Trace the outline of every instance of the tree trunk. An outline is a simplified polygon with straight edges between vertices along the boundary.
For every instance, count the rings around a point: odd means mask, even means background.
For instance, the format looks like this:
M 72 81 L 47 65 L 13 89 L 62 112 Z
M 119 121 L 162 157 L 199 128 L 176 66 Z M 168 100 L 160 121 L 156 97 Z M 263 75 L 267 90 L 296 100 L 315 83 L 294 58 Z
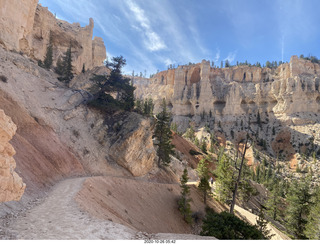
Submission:
M 230 208 L 230 213 L 233 214 L 234 210 L 234 209 L 236 198 L 237 191 L 239 183 L 241 179 L 241 175 L 244 161 L 245 156 L 247 147 L 248 137 L 246 139 L 245 145 L 244 152 L 242 156 L 241 164 L 240 165 L 238 177 L 236 182 L 235 183 L 235 188 L 234 188 L 232 200 Z

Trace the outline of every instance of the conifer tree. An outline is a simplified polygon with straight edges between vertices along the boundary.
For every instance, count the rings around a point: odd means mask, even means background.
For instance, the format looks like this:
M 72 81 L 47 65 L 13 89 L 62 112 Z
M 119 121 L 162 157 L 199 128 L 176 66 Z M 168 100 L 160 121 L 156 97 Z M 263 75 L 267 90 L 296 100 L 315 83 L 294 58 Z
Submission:
M 244 180 L 243 171 L 245 171 L 246 162 L 245 159 L 246 151 L 249 147 L 248 146 L 249 135 L 247 134 L 246 140 L 244 144 L 244 149 L 239 167 L 236 164 L 237 164 L 237 160 L 235 160 L 235 167 L 238 175 L 236 176 L 233 191 L 232 198 L 230 206 L 230 213 L 234 214 L 233 213 L 238 189 L 238 187 L 240 188 L 244 187 L 243 190 L 247 190 L 246 187 L 247 186 L 249 186 L 246 181 L 245 184 L 247 185 L 245 186 L 240 186 L 244 183 L 241 183 L 247 180 L 245 178 Z
M 188 180 L 189 180 L 187 168 L 185 168 L 183 173 L 180 179 L 181 195 L 181 197 L 179 201 L 178 200 L 179 209 L 185 221 L 189 224 L 191 224 L 192 220 L 190 201 L 191 201 L 190 194 L 190 188 L 187 184 Z
M 295 179 L 292 183 L 288 193 L 287 200 L 288 206 L 286 210 L 286 225 L 289 231 L 290 231 L 295 235 L 297 239 L 307 239 L 304 233 L 306 228 L 307 220 L 307 216 L 309 215 L 311 204 L 310 182 L 309 177 L 299 182 Z
M 261 205 L 258 217 L 256 221 L 256 225 L 255 225 L 259 231 L 263 234 L 266 239 L 271 239 L 274 234 L 270 234 L 271 230 L 267 228 L 268 222 L 265 218 L 262 206 Z
M 262 233 L 255 226 L 251 225 L 232 214 L 227 212 L 215 213 L 212 209 L 208 208 L 206 210 L 206 216 L 203 221 L 202 230 L 200 235 L 207 236 L 213 236 L 221 240 L 262 240 L 266 239 Z
M 72 64 L 72 60 L 71 43 L 65 55 L 65 57 L 63 61 L 65 66 L 65 71 L 63 75 L 65 77 L 63 78 L 66 82 L 70 82 L 72 80 L 73 76 L 72 70 L 73 70 Z
M 206 205 L 207 196 L 210 195 L 211 195 L 211 188 L 209 182 L 209 174 L 208 163 L 205 159 L 201 159 L 199 162 L 196 170 L 200 179 L 200 181 L 198 187 L 203 194 L 204 202 Z
M 85 71 L 85 64 L 83 64 L 82 71 L 82 73 L 85 73 L 86 69 Z
M 174 154 L 173 146 L 171 143 L 172 137 L 172 133 L 170 129 L 170 117 L 168 112 L 167 111 L 166 99 L 163 99 L 162 106 L 162 111 L 157 115 L 156 116 L 156 125 L 154 135 L 157 140 L 158 141 L 154 144 L 158 146 L 157 150 L 158 162 L 158 166 L 161 166 L 161 161 L 163 166 L 168 166 L 171 161 L 170 156 Z
M 135 107 L 138 113 L 143 114 L 143 106 L 142 108 L 143 104 L 143 101 L 140 99 L 136 99 L 135 103 Z
M 70 45 L 63 58 L 62 57 L 62 62 L 58 64 L 57 62 L 57 66 L 56 70 L 58 70 L 58 75 L 60 72 L 61 76 L 58 79 L 67 83 L 68 83 L 72 80 L 73 76 L 72 69 L 73 71 L 72 60 L 72 56 L 71 47 L 71 43 Z
M 257 117 L 257 123 L 260 128 L 261 126 L 261 120 L 259 111 L 258 110 Z
M 320 239 L 320 187 L 318 186 L 315 191 L 314 197 L 312 199 L 312 206 L 310 210 L 310 213 L 307 220 L 308 222 L 306 225 L 305 235 L 309 238 L 307 239 L 318 240 Z
M 219 201 L 226 203 L 231 200 L 233 187 L 234 185 L 233 174 L 233 170 L 230 159 L 224 154 L 223 154 L 219 161 L 216 169 L 214 173 L 216 177 L 216 190 Z
M 93 97 L 88 103 L 88 105 L 104 112 L 114 112 L 120 110 L 131 111 L 134 106 L 134 87 L 129 84 L 130 79 L 123 76 L 121 71 L 122 67 L 126 64 L 126 60 L 121 56 L 117 57 L 113 57 L 111 63 L 108 62 L 108 67 L 112 69 L 109 75 L 94 75 L 91 79 L 94 83 L 90 93 L 93 93 Z M 117 97 L 115 98 L 109 94 L 112 93 L 117 93 Z
M 148 98 L 150 99 L 146 99 L 144 102 L 143 107 L 143 114 L 147 116 L 153 116 L 153 112 L 154 106 L 152 98 Z
M 268 199 L 266 204 L 267 210 L 267 211 L 274 220 L 277 220 L 281 212 L 280 207 L 282 206 L 282 202 L 280 188 L 280 184 L 278 180 L 276 180 L 272 190 L 268 196 Z
M 52 36 L 50 32 L 49 43 L 47 47 L 45 59 L 44 58 L 43 64 L 44 68 L 49 69 L 51 68 L 53 61 L 53 53 Z

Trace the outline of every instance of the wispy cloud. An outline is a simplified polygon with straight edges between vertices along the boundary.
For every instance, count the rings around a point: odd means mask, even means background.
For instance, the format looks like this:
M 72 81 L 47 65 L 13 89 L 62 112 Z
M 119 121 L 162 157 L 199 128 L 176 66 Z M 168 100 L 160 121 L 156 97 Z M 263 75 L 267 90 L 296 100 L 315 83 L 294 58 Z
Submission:
M 142 29 L 145 36 L 144 42 L 147 48 L 151 51 L 156 51 L 161 50 L 166 48 L 166 46 L 164 42 L 160 37 L 152 28 L 149 20 L 145 14 L 144 10 L 137 5 L 136 3 L 131 0 L 130 0 L 126 2 L 135 19 L 140 25 Z
M 218 47 L 217 50 L 214 60 L 215 64 L 216 63 L 219 61 L 220 57 L 220 50 Z
M 228 55 L 224 60 L 224 61 L 228 60 L 231 64 L 235 59 L 236 55 L 237 52 L 235 51 L 231 52 L 230 51 Z

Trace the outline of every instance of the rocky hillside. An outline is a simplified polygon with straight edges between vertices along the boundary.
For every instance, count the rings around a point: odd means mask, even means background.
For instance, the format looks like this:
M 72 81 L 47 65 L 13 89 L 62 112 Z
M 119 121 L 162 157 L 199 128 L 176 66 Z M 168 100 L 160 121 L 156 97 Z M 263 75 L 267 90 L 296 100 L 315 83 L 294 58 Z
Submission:
M 179 180 L 183 171 L 187 167 L 191 185 L 197 184 L 198 177 L 195 169 L 199 160 L 204 157 L 198 148 L 178 134 L 174 134 L 175 153 L 170 166 L 164 169 L 158 167 L 152 132 L 155 125 L 153 119 L 131 112 L 118 111 L 113 114 L 104 114 L 86 105 L 90 97 L 89 91 L 93 74 L 105 74 L 110 71 L 105 67 L 99 67 L 107 56 L 102 38 L 92 38 L 93 20 L 85 27 L 59 20 L 36 0 L 9 1 L 0 0 L 0 199 L 0 239 L 165 239 L 214 239 L 214 237 L 201 237 L 188 234 L 199 234 L 202 218 L 205 214 L 202 197 L 195 186 L 191 187 L 192 207 L 196 222 L 191 228 L 183 221 L 177 207 L 180 191 Z M 271 88 L 277 73 L 273 70 L 266 70 L 267 74 L 256 71 L 240 71 L 234 75 L 231 69 L 220 70 L 211 68 L 207 61 L 200 64 L 159 73 L 151 80 L 137 81 L 137 96 L 144 97 L 150 96 L 158 100 L 165 96 L 175 116 L 174 121 L 179 124 L 179 130 L 184 130 L 190 123 L 198 127 L 205 124 L 214 129 L 218 121 L 224 122 L 218 131 L 217 136 L 222 145 L 226 145 L 229 137 L 227 126 L 232 126 L 236 116 L 245 119 L 248 113 L 272 112 L 271 104 L 260 111 L 263 102 L 242 90 L 249 89 L 254 90 L 257 84 L 269 84 Z M 71 43 L 74 71 L 78 74 L 68 85 L 58 80 L 56 74 L 39 66 L 38 60 L 43 60 L 50 38 L 53 46 L 54 63 L 64 53 Z M 274 151 L 281 150 L 292 156 L 295 151 L 295 147 L 283 148 L 284 142 L 288 141 L 292 132 L 278 129 L 272 147 Z M 220 213 L 228 208 L 213 199 L 208 199 L 208 205 Z M 244 102 L 237 107 L 235 98 L 229 94 L 229 90 L 243 97 Z M 201 129 L 196 133 L 199 138 L 208 137 L 208 131 Z M 277 117 L 274 111 L 274 121 L 289 121 Z M 243 129 L 236 136 L 236 140 L 241 140 Z M 172 232 L 167 234 L 154 234 L 150 232 Z M 255 224 L 255 216 L 251 216 L 250 223 Z M 87 70 L 79 75 L 84 64 Z M 216 167 L 213 161 L 209 169 Z M 264 96 L 260 86 L 260 97 Z M 171 233 L 185 233 L 177 236 Z M 233 112 L 233 104 L 238 112 Z M 268 133 L 268 129 L 259 133 Z M 267 115 L 261 115 L 264 120 Z
M 144 99 L 150 97 L 156 102 L 155 110 L 157 113 L 161 99 L 166 97 L 173 116 L 173 122 L 177 124 L 179 132 L 184 132 L 192 125 L 199 129 L 205 127 L 216 134 L 222 134 L 226 139 L 226 145 L 236 144 L 242 137 L 244 131 L 248 131 L 254 138 L 258 148 L 274 158 L 283 161 L 283 166 L 287 168 L 284 173 L 293 173 L 297 167 L 304 170 L 311 170 L 320 174 L 318 164 L 310 163 L 313 151 L 319 157 L 320 142 L 319 125 L 320 119 L 318 115 L 320 100 L 320 65 L 304 59 L 300 59 L 296 56 L 292 56 L 291 61 L 273 69 L 250 66 L 237 66 L 225 68 L 215 68 L 210 66 L 210 62 L 206 61 L 195 65 L 179 66 L 178 68 L 160 72 L 150 79 L 140 79 L 135 77 L 134 82 L 136 86 L 136 97 Z
M 0 45 L 8 50 L 12 50 L 25 54 L 33 59 L 40 60 L 44 59 L 51 34 L 53 49 L 53 59 L 55 64 L 58 59 L 67 50 L 71 42 L 72 50 L 73 65 L 75 73 L 80 73 L 84 64 L 86 69 L 91 69 L 97 66 L 101 66 L 106 58 L 106 49 L 102 38 L 96 37 L 93 38 L 93 33 L 94 23 L 93 19 L 89 19 L 89 26 L 81 27 L 79 23 L 75 23 L 71 24 L 56 18 L 48 9 L 38 4 L 38 0 L 24 0 L 20 1 L 16 0 L 12 1 L 4 0 L 0 0 Z
M 161 171 L 156 165 L 156 157 L 152 139 L 152 129 L 154 125 L 152 120 L 135 113 L 117 113 L 112 116 L 103 116 L 99 112 L 89 109 L 85 104 L 87 97 L 85 90 L 70 88 L 58 80 L 55 74 L 40 67 L 35 62 L 22 55 L 4 50 L 0 48 L 0 76 L 0 108 L 9 116 L 16 125 L 10 122 L 13 127 L 11 135 L 17 127 L 17 131 L 10 143 L 17 152 L 14 157 L 16 162 L 16 170 L 23 180 L 16 182 L 21 184 L 12 188 L 11 197 L 2 200 L 20 200 L 0 203 L 0 238 L 23 238 L 49 239 L 54 238 L 126 239 L 157 238 L 153 235 L 140 233 L 142 231 L 169 232 L 171 227 L 164 228 L 172 211 L 177 218 L 169 222 L 175 227 L 170 232 L 189 234 L 194 232 L 181 219 L 176 205 L 179 189 L 177 182 L 183 170 L 188 164 L 188 159 L 181 154 L 181 161 L 173 157 L 172 167 Z M 204 206 L 201 202 L 201 196 L 194 190 L 195 211 L 202 209 L 202 215 Z M 150 216 L 153 211 L 157 211 L 162 221 L 151 221 Z M 149 208 L 148 212 L 136 214 L 134 210 L 141 211 L 151 202 L 155 202 Z M 195 170 L 189 169 L 191 181 L 197 181 Z M 133 212 L 130 221 L 124 215 L 126 209 Z M 186 235 L 179 238 L 207 238 L 198 236 Z M 115 197 L 113 201 L 109 201 L 108 190 Z M 166 234 L 172 238 L 178 238 L 173 234 Z M 96 216 L 96 211 L 102 212 L 101 216 Z M 44 214 L 46 212 L 46 218 L 38 218 Z M 149 228 L 146 223 L 154 223 Z M 78 227 L 84 228 L 80 234 Z M 77 195 L 77 204 L 73 198 Z M 25 191 L 20 201 L 22 193 L 25 187 Z M 10 121 L 5 115 L 5 121 Z M 12 179 L 0 178 L 6 181 Z M 7 124 L 6 130 L 10 131 Z M 65 226 L 62 231 L 60 226 Z M 50 205 L 51 210 L 47 211 Z M 161 197 L 162 202 L 158 202 Z

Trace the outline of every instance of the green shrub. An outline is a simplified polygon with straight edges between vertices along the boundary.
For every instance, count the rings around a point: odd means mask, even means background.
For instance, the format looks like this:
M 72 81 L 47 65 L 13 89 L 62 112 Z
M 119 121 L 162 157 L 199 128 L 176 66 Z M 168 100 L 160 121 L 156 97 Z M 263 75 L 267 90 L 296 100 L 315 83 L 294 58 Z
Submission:
M 205 236 L 213 236 L 218 239 L 225 240 L 261 240 L 266 239 L 262 233 L 255 227 L 243 221 L 234 215 L 230 213 L 226 212 L 219 213 L 215 213 L 212 209 L 208 208 L 206 212 L 206 216 L 203 222 L 202 230 L 200 235 Z

